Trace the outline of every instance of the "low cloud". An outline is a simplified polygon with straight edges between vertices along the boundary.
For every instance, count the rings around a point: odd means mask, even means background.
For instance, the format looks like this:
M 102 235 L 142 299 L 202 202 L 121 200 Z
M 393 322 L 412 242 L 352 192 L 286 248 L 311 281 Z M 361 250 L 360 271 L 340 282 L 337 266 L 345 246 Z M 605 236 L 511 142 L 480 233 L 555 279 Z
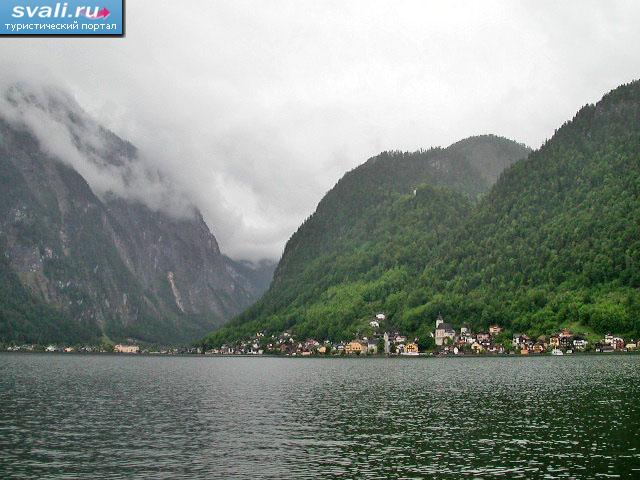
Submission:
M 0 82 L 0 117 L 18 129 L 27 131 L 33 135 L 42 151 L 74 168 L 88 183 L 95 194 L 104 199 L 109 194 L 128 200 L 140 202 L 155 210 L 161 210 L 175 217 L 194 216 L 194 203 L 186 192 L 179 191 L 173 183 L 164 176 L 153 160 L 144 155 L 140 156 L 135 148 L 127 142 L 123 142 L 97 123 L 86 113 L 68 93 L 56 86 L 23 80 L 12 83 Z
M 226 253 L 237 259 L 278 258 L 287 239 L 343 173 L 384 149 L 412 150 L 450 144 L 471 134 L 494 133 L 537 147 L 585 103 L 597 101 L 605 92 L 637 77 L 640 70 L 640 3 L 631 1 L 461 1 L 457 2 L 357 0 L 347 2 L 328 0 L 303 4 L 294 0 L 235 1 L 193 0 L 186 2 L 140 0 L 127 3 L 127 37 L 123 39 L 13 39 L 0 44 L 0 58 L 6 71 L 15 70 L 20 76 L 62 86 L 100 123 L 137 146 L 143 171 L 135 174 L 142 184 L 135 194 L 156 207 L 170 208 L 163 199 L 175 197 L 197 205 Z M 73 159 L 98 189 L 118 189 L 123 196 L 130 190 L 110 170 L 90 168 Z

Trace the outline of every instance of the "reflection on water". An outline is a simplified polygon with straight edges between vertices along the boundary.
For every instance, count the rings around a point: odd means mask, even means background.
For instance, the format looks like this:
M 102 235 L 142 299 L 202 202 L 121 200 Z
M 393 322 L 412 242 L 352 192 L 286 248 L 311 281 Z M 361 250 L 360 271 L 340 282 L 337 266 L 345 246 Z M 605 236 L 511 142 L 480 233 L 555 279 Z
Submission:
M 640 477 L 640 356 L 595 356 L 520 358 L 366 359 L 315 359 L 155 357 L 1 354 L 0 359 L 0 478 L 127 478 L 136 477 L 171 478 L 313 478 L 543 478 Z

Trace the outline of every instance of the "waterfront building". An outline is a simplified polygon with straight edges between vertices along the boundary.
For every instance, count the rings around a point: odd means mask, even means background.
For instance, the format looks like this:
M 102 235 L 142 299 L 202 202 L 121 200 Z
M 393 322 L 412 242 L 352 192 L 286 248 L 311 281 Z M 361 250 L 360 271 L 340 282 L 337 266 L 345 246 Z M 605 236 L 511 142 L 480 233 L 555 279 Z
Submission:
M 436 321 L 436 327 L 434 337 L 436 346 L 442 346 L 446 343 L 450 342 L 453 343 L 455 339 L 455 331 L 450 324 L 444 322 L 443 318 L 439 315 Z
M 477 334 L 476 335 L 476 340 L 481 343 L 486 342 L 490 342 L 491 340 L 491 335 L 487 333 L 479 333 Z
M 404 350 L 403 355 L 418 355 L 419 353 L 419 349 L 417 344 L 415 343 L 407 343 L 405 346 Z
M 114 352 L 117 353 L 139 353 L 139 347 L 136 345 L 132 345 L 118 344 L 114 346 Z
M 366 349 L 364 345 L 358 340 L 355 340 L 350 342 L 346 345 L 344 349 L 345 353 L 350 355 L 353 354 L 361 354 L 366 351 Z

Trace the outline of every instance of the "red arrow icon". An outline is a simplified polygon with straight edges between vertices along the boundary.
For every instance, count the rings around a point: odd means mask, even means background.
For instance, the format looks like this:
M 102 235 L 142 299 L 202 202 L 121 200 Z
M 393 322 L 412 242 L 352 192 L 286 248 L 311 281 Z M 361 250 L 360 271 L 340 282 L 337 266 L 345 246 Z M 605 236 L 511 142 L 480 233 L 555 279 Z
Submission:
M 110 11 L 105 7 L 103 7 L 98 13 L 96 16 L 96 18 L 102 18 L 106 19 L 110 14 Z

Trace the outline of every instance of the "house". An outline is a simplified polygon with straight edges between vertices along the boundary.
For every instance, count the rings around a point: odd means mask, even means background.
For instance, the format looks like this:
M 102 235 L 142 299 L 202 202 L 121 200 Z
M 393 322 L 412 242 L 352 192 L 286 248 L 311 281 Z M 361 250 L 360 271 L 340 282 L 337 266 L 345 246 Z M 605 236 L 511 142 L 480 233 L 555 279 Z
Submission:
M 489 334 L 492 335 L 496 335 L 501 333 L 502 332 L 502 328 L 499 326 L 494 324 L 489 327 Z
M 139 353 L 139 347 L 136 345 L 132 345 L 118 344 L 114 346 L 114 352 L 117 353 L 128 353 L 130 354 Z
M 603 353 L 610 353 L 614 352 L 614 349 L 612 345 L 609 345 L 605 344 L 600 347 L 599 351 Z M 598 351 L 598 349 L 595 350 Z
M 486 333 L 478 333 L 476 336 L 476 340 L 481 343 L 484 342 L 490 342 L 491 338 L 490 334 Z
M 321 345 L 317 350 L 318 353 L 321 354 L 326 354 L 328 349 L 326 345 Z
M 358 354 L 366 353 L 366 348 L 360 341 L 356 340 L 350 342 L 346 345 L 344 350 L 346 354 L 352 355 L 353 354 L 360 355 Z
M 635 350 L 637 347 L 636 343 L 629 343 L 624 347 L 628 350 Z
M 376 328 L 376 329 L 380 327 L 380 326 L 379 322 L 374 320 L 375 321 L 370 321 L 369 324 L 372 328 Z
M 560 343 L 560 347 L 565 348 L 571 348 L 573 344 L 573 336 L 571 335 L 560 335 L 559 342 Z
M 436 327 L 434 337 L 436 346 L 442 346 L 446 343 L 453 343 L 455 336 L 455 332 L 451 326 L 447 322 L 446 324 L 440 315 L 436 320 Z
M 419 349 L 417 344 L 415 343 L 407 343 L 402 354 L 405 355 L 418 355 L 419 353 Z
M 545 349 L 545 348 L 544 344 L 538 342 L 534 344 L 533 349 L 533 353 L 540 354 L 544 353 Z
M 403 335 L 399 335 L 399 334 L 395 336 L 394 341 L 396 343 L 404 343 L 407 341 L 407 337 Z
M 314 352 L 319 346 L 320 344 L 317 340 L 313 339 L 307 339 L 304 343 L 302 349 L 304 351 Z
M 582 350 L 586 349 L 588 342 L 585 338 L 575 337 L 573 341 L 573 347 L 578 350 Z
M 460 336 L 459 341 L 458 343 L 462 346 L 466 344 L 469 345 L 473 344 L 475 340 L 474 336 L 473 336 L 469 327 L 465 326 L 463 326 L 460 330 Z
M 620 350 L 624 348 L 625 347 L 625 343 L 623 339 L 619 337 L 616 337 L 610 334 L 606 334 L 604 338 L 603 342 L 605 346 L 611 346 L 613 350 Z
M 376 315 L 376 319 L 379 321 L 383 321 L 387 318 L 386 317 L 384 313 L 379 313 Z
M 565 328 L 557 334 L 552 336 L 550 340 L 550 345 L 554 348 L 561 348 L 568 349 L 572 348 L 574 336 L 569 330 Z
M 483 351 L 484 349 L 484 348 L 479 342 L 475 341 L 471 346 L 471 350 L 475 353 L 479 353 Z
M 57 350 L 55 346 L 54 345 L 50 345 L 46 347 L 45 351 L 48 352 L 55 352 Z
M 374 355 L 378 353 L 378 348 L 377 343 L 374 339 L 370 339 L 367 343 L 367 352 L 368 354 L 372 354 Z
M 512 340 L 512 345 L 514 348 L 518 348 L 529 341 L 529 337 L 525 335 L 523 335 L 515 334 Z

